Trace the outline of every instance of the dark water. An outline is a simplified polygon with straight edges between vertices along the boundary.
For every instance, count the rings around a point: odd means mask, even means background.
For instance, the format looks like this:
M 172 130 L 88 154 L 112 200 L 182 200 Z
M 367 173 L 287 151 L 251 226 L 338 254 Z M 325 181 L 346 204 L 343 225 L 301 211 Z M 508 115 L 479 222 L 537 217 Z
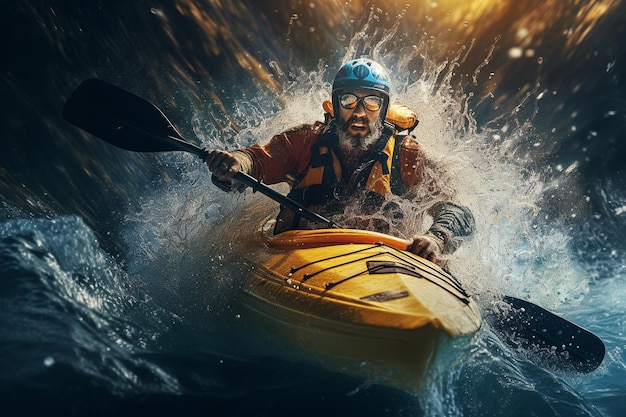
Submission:
M 497 416 L 624 415 L 626 355 L 624 351 L 626 198 L 625 167 L 624 6 L 621 1 L 366 2 L 181 0 L 177 1 L 37 1 L 0 5 L 3 37 L 0 90 L 3 130 L 0 160 L 0 414 L 122 415 L 284 415 Z M 68 125 L 59 115 L 65 99 L 83 78 L 101 78 L 139 94 L 159 105 L 187 138 L 203 146 L 233 148 L 264 140 L 289 126 L 318 119 L 334 72 L 343 60 L 366 53 L 392 69 L 396 97 L 419 112 L 421 121 L 416 134 L 432 154 L 448 165 L 450 183 L 477 216 L 478 233 L 451 261 L 452 268 L 474 292 L 503 292 L 535 302 L 593 331 L 605 341 L 608 355 L 599 369 L 588 375 L 563 374 L 537 364 L 504 345 L 486 325 L 461 351 L 461 360 L 438 366 L 422 392 L 410 393 L 328 370 L 291 352 L 245 323 L 237 304 L 237 278 L 243 267 L 228 260 L 229 243 L 209 240 L 213 228 L 225 224 L 237 229 L 236 212 L 255 200 L 219 194 L 201 163 L 186 155 L 140 155 L 116 149 Z

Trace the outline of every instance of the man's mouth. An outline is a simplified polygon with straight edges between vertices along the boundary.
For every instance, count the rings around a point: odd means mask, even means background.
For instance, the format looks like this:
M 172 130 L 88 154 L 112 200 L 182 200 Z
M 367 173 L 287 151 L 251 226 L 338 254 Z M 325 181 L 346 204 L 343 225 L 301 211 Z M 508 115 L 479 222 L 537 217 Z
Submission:
M 361 118 L 356 119 L 352 117 L 345 125 L 346 129 L 344 130 L 353 132 L 355 134 L 365 134 L 369 129 L 369 121 Z
M 362 123 L 353 123 L 349 126 L 352 130 L 363 131 L 367 129 L 368 127 L 368 126 Z

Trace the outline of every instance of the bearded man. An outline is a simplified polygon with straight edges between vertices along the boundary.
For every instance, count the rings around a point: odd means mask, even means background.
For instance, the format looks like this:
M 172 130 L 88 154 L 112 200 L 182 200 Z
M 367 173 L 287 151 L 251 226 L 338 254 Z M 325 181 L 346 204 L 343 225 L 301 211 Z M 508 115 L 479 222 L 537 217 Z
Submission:
M 289 197 L 307 207 L 317 210 L 335 210 L 353 199 L 360 199 L 364 206 L 385 204 L 385 195 L 413 196 L 421 194 L 410 191 L 424 185 L 427 159 L 422 148 L 413 135 L 401 134 L 400 130 L 412 130 L 418 124 L 416 115 L 402 106 L 405 118 L 390 114 L 390 92 L 389 75 L 381 65 L 367 58 L 360 58 L 348 62 L 341 67 L 334 80 L 332 88 L 332 103 L 325 103 L 325 121 L 296 127 L 275 136 L 266 144 L 233 151 L 216 150 L 209 152 L 205 160 L 213 175 L 214 182 L 226 190 L 237 189 L 230 180 L 240 170 L 268 184 L 287 182 L 291 187 Z M 427 232 L 415 231 L 408 233 L 413 238 L 408 250 L 437 263 L 442 255 L 455 250 L 461 239 L 473 233 L 474 219 L 468 208 L 449 201 L 436 201 L 429 210 L 434 220 Z M 308 222 L 290 209 L 282 208 L 274 228 L 276 234 L 286 230 L 310 228 Z

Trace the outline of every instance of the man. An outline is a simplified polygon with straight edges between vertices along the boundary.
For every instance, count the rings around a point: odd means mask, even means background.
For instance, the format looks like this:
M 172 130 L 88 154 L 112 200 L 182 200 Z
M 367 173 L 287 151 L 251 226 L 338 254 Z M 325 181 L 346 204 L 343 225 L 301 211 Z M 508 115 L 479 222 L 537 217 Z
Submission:
M 227 190 L 235 188 L 231 183 L 232 177 L 241 170 L 268 184 L 287 182 L 291 185 L 290 197 L 315 211 L 325 214 L 329 211 L 339 212 L 355 199 L 367 206 L 380 206 L 385 204 L 385 196 L 391 194 L 410 196 L 412 190 L 424 185 L 427 160 L 422 149 L 413 136 L 400 135 L 398 126 L 391 123 L 389 76 L 381 65 L 368 59 L 362 58 L 350 61 L 342 66 L 334 80 L 332 90 L 332 105 L 325 103 L 326 121 L 299 126 L 275 136 L 266 144 L 230 152 L 219 150 L 211 151 L 205 160 L 214 177 L 216 184 Z M 446 201 L 440 201 L 431 206 L 429 212 L 434 218 L 433 224 L 426 233 L 413 233 L 409 250 L 418 255 L 438 263 L 441 255 L 455 250 L 460 239 L 473 233 L 474 219 L 468 208 Z M 275 225 L 274 234 L 287 230 L 309 228 L 307 222 L 289 209 L 282 208 Z M 412 129 L 417 125 L 417 117 L 413 114 L 411 126 L 402 126 Z

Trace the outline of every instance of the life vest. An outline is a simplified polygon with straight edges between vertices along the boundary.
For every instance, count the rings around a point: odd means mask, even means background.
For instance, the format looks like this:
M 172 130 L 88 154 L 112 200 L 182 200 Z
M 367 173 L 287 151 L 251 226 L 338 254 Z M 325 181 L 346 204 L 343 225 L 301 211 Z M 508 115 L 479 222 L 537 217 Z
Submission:
M 299 176 L 296 180 L 289 196 L 301 202 L 307 206 L 322 204 L 345 197 L 345 191 L 350 192 L 362 190 L 373 192 L 383 196 L 389 193 L 403 194 L 405 190 L 399 165 L 399 150 L 406 136 L 395 135 L 396 131 L 394 126 L 386 123 L 382 135 L 375 145 L 375 149 L 365 160 L 361 161 L 354 173 L 348 178 L 343 177 L 343 170 L 340 156 L 336 150 L 337 140 L 336 134 L 332 131 L 321 135 L 317 143 L 311 150 L 310 165 L 303 175 Z
M 415 128 L 419 122 L 416 113 L 405 106 L 398 103 L 391 103 L 387 113 L 383 134 L 376 144 L 372 160 L 363 162 L 349 181 L 348 186 L 375 192 L 382 195 L 392 192 L 396 194 L 402 194 L 405 190 L 402 183 L 400 169 L 392 169 L 392 165 L 399 160 L 399 149 L 406 136 L 397 138 L 393 135 L 398 129 L 411 130 Z M 292 196 L 309 205 L 314 204 L 321 204 L 333 197 L 330 193 L 335 191 L 335 186 L 342 181 L 342 168 L 340 159 L 333 147 L 336 143 L 336 136 L 330 132 L 321 135 L 317 144 L 311 151 L 310 166 L 303 176 L 297 179 L 292 191 Z M 328 116 L 328 120 L 334 117 L 332 104 L 331 100 L 326 100 L 322 107 Z
M 407 135 L 398 135 L 398 129 L 411 130 L 418 124 L 417 115 L 405 106 L 395 104 L 390 106 L 384 126 L 383 133 L 374 146 L 374 152 L 368 154 L 368 158 L 361 162 L 350 178 L 344 181 L 341 159 L 336 149 L 338 140 L 334 127 L 321 134 L 316 144 L 312 147 L 309 167 L 296 180 L 288 196 L 308 207 L 340 200 L 351 192 L 363 190 L 381 196 L 391 193 L 401 195 L 406 191 L 402 178 L 399 160 L 400 149 Z M 282 208 L 274 232 L 276 233 L 295 228 L 302 228 L 300 216 L 290 210 Z M 331 101 L 327 101 L 322 105 L 328 116 L 327 121 L 333 117 Z
M 321 136 L 318 142 L 311 150 L 310 166 L 294 185 L 293 189 L 307 191 L 308 198 L 302 198 L 311 204 L 319 204 L 332 195 L 325 193 L 321 190 L 332 190 L 332 187 L 342 182 L 349 186 L 376 192 L 383 195 L 391 191 L 391 182 L 392 160 L 394 150 L 395 140 L 393 135 L 387 134 L 384 147 L 374 152 L 371 160 L 363 161 L 350 178 L 343 181 L 343 171 L 341 160 L 335 147 L 336 143 L 328 143 L 333 140 L 332 134 Z M 317 196 L 317 187 L 322 191 L 322 195 Z M 312 194 L 316 194 L 316 198 L 313 198 Z

